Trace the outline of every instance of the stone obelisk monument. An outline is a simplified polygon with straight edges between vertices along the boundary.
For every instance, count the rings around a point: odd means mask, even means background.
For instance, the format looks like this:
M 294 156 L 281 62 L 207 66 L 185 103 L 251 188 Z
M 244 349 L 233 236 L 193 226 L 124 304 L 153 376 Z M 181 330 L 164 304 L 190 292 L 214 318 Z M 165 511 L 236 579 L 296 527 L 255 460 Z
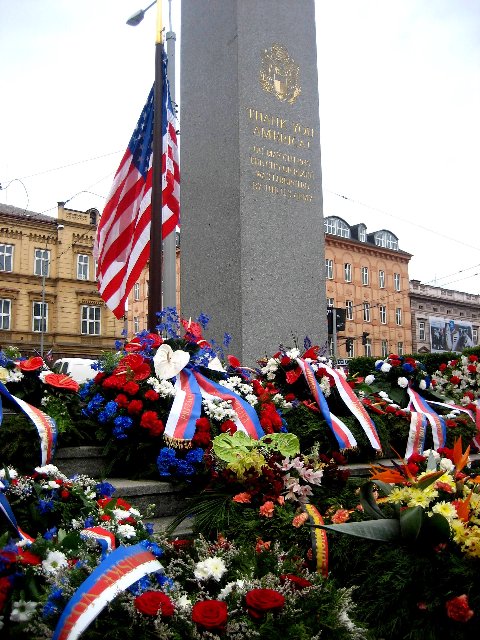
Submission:
M 315 345 L 327 342 L 324 267 L 324 246 L 315 19 L 314 0 L 182 0 L 181 51 L 181 316 L 194 318 L 202 311 L 211 317 L 208 334 L 220 342 L 225 331 L 234 337 L 228 351 L 238 357 L 244 365 L 254 365 L 257 359 L 277 352 L 280 344 L 293 347 L 295 338 L 301 348 L 307 335 Z

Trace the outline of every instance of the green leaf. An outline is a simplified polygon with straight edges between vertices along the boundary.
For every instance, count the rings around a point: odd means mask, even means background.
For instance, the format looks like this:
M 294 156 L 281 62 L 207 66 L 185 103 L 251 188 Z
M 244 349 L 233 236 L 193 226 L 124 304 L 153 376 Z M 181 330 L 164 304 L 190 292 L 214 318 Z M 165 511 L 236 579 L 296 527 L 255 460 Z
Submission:
M 402 537 L 412 541 L 417 539 L 421 529 L 423 521 L 423 508 L 417 505 L 416 507 L 408 508 L 400 512 L 400 525 Z
M 360 489 L 360 503 L 363 508 L 365 513 L 375 519 L 385 519 L 385 516 L 379 507 L 374 497 L 373 492 L 374 483 L 371 480 L 363 485 Z
M 215 437 L 213 441 L 213 449 L 216 456 L 220 459 L 226 462 L 231 462 L 235 460 L 240 452 L 248 452 L 251 448 L 255 446 L 256 442 L 249 437 L 244 431 L 237 431 L 232 435 L 226 432 Z
M 382 519 L 380 520 L 373 520 L 362 522 L 355 522 L 332 525 L 314 525 L 327 530 L 345 534 L 370 540 L 385 541 L 395 540 L 400 538 L 400 525 L 398 520 L 394 519 Z
M 374 483 L 384 494 L 386 496 L 387 496 L 391 493 L 393 489 L 392 485 L 388 483 L 382 482 L 384 481 L 375 480 Z
M 439 513 L 436 513 L 431 516 L 425 519 L 424 528 L 429 532 L 429 537 L 435 541 L 448 541 L 450 537 L 450 526 L 447 519 Z
M 407 393 L 404 388 L 398 387 L 393 387 L 393 386 L 386 390 L 390 398 L 397 404 L 401 407 L 405 407 L 408 402 L 408 397 Z

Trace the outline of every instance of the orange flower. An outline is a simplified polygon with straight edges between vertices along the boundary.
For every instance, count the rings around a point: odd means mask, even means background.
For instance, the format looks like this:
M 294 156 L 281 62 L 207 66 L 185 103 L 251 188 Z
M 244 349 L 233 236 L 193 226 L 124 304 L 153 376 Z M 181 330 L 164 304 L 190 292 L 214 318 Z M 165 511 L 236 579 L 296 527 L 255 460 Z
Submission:
M 20 361 L 19 364 L 21 371 L 33 371 L 43 367 L 44 363 L 43 359 L 39 356 L 35 356 L 37 357 L 32 357 L 26 360 Z
M 293 526 L 297 528 L 301 527 L 308 519 L 309 517 L 307 513 L 306 512 L 302 512 L 294 517 L 292 523 Z
M 247 492 L 243 492 L 235 495 L 232 499 L 234 501 L 238 503 L 246 504 L 251 502 L 251 495 Z
M 270 550 L 271 545 L 271 541 L 263 541 L 260 537 L 257 541 L 255 550 L 257 554 Z
M 281 506 L 283 506 L 285 502 L 285 500 L 284 496 L 278 496 L 277 499 L 277 503 Z
M 333 516 L 332 517 L 332 523 L 336 524 L 340 524 L 345 522 L 348 520 L 350 515 L 348 510 L 346 509 L 337 509 Z
M 464 468 L 468 461 L 468 457 L 470 452 L 470 446 L 468 446 L 464 454 L 462 456 L 462 442 L 461 438 L 457 438 L 459 439 L 455 440 L 453 451 L 453 459 L 457 472 L 461 471 Z
M 271 501 L 267 501 L 260 507 L 259 512 L 259 514 L 264 517 L 270 518 L 273 517 L 274 509 L 275 507 L 273 502 Z

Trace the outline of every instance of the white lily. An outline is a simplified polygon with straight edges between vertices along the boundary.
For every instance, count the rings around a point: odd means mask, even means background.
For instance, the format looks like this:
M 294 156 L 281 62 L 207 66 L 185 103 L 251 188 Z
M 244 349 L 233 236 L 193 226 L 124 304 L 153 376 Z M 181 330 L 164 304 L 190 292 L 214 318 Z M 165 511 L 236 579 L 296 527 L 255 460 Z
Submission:
M 190 359 L 190 353 L 180 350 L 173 351 L 173 350 L 168 344 L 162 344 L 158 349 L 153 359 L 156 376 L 160 379 L 170 379 L 177 375 L 188 363 Z

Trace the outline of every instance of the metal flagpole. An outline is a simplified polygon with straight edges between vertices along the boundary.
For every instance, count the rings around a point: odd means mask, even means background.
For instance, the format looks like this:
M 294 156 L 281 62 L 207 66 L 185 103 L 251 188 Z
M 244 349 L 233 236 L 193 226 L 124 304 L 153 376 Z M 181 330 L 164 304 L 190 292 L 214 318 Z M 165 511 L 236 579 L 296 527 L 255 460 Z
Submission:
M 163 76 L 162 71 L 164 47 L 163 42 L 162 9 L 162 0 L 157 0 L 156 40 L 155 49 L 155 76 L 154 109 L 153 154 L 152 206 L 151 219 L 149 277 L 148 324 L 149 331 L 154 331 L 158 322 L 156 314 L 162 309 L 162 171 L 162 148 L 163 144 L 162 127 L 162 112 Z
M 163 240 L 163 307 L 176 307 L 176 231 L 174 230 Z M 172 31 L 171 18 L 171 0 L 169 0 L 169 30 L 166 34 L 168 61 L 168 75 L 171 101 L 174 106 L 175 103 L 175 50 L 176 34 Z

